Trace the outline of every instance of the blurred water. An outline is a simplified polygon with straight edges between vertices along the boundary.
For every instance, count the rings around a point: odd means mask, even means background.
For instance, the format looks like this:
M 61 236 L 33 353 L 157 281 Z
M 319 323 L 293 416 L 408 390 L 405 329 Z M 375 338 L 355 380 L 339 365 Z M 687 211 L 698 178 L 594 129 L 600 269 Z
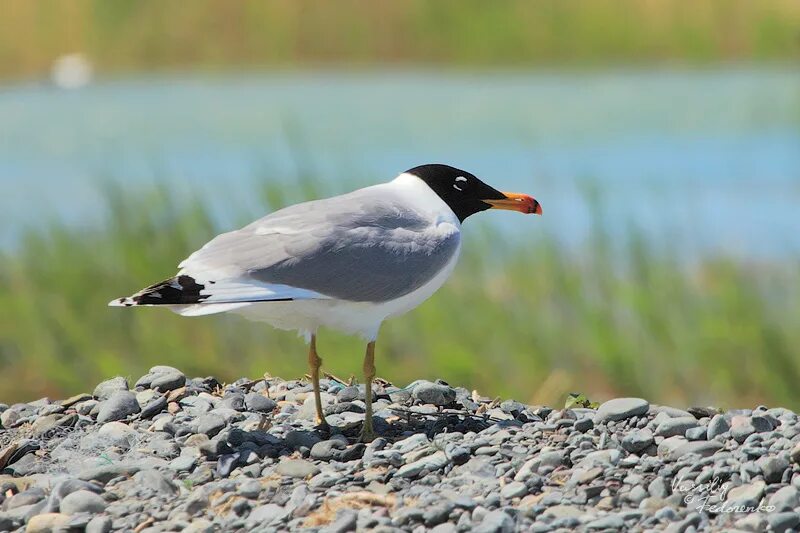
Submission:
M 632 224 L 684 254 L 723 251 L 749 257 L 785 257 L 800 250 L 800 69 L 729 68 L 709 71 L 666 71 L 547 73 L 500 72 L 476 74 L 450 72 L 332 73 L 291 73 L 149 77 L 109 80 L 78 90 L 65 91 L 44 85 L 11 85 L 0 90 L 0 245 L 12 246 L 21 229 L 54 218 L 75 224 L 99 220 L 100 186 L 104 180 L 117 180 L 134 187 L 166 182 L 180 191 L 194 190 L 211 200 L 223 221 L 244 208 L 256 214 L 261 208 L 252 192 L 255 180 L 284 180 L 300 170 L 327 178 L 335 191 L 387 180 L 404 169 L 426 162 L 446 162 L 469 170 L 498 188 L 532 193 L 544 205 L 545 215 L 533 229 L 510 212 L 481 217 L 521 232 L 552 231 L 568 244 L 578 244 L 589 236 L 589 214 L 582 195 L 585 183 L 592 182 L 604 200 L 613 232 L 621 231 Z

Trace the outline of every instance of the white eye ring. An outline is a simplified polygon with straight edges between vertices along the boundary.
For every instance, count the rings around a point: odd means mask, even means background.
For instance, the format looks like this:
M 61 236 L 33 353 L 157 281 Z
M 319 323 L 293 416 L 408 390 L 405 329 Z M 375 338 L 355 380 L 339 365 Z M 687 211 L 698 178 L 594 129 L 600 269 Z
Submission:
M 463 190 L 462 188 L 458 186 L 458 182 L 465 182 L 468 180 L 464 177 L 460 176 L 456 178 L 455 177 L 455 182 L 453 186 L 456 190 L 460 191 L 464 191 Z

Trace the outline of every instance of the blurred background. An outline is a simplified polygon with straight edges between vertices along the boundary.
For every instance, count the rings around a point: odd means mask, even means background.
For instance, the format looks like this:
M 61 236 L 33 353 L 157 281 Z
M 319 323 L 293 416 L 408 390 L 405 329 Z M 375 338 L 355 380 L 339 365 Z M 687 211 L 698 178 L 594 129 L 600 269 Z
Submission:
M 160 309 L 110 310 L 106 302 L 173 274 L 179 261 L 213 236 L 289 203 L 334 194 L 386 180 L 419 163 L 443 162 L 469 170 L 499 188 L 531 193 L 545 206 L 541 219 L 496 212 L 467 221 L 463 257 L 451 281 L 419 309 L 385 324 L 379 341 L 378 375 L 402 386 L 417 378 L 441 379 L 491 395 L 559 406 L 570 391 L 598 400 L 630 394 L 678 406 L 752 407 L 760 403 L 800 408 L 800 70 L 800 4 L 795 0 L 619 0 L 486 2 L 475 0 L 228 1 L 7 0 L 0 9 L 0 399 L 10 402 L 88 391 L 101 379 L 118 373 L 135 379 L 153 364 L 172 364 L 193 375 L 298 377 L 306 372 L 306 348 L 298 337 L 232 316 L 186 319 Z M 359 373 L 363 349 L 360 340 L 323 332 L 320 346 L 327 370 L 343 378 Z

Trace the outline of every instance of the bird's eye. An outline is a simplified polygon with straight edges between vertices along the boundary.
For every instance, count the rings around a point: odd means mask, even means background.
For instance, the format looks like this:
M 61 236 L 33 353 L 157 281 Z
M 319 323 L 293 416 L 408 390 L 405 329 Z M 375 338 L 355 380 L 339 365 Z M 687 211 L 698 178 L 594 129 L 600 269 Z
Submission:
M 468 181 L 465 177 L 460 176 L 456 178 L 455 177 L 455 182 L 453 185 L 454 188 L 459 191 L 463 191 L 463 189 L 459 186 L 460 182 L 462 184 Z

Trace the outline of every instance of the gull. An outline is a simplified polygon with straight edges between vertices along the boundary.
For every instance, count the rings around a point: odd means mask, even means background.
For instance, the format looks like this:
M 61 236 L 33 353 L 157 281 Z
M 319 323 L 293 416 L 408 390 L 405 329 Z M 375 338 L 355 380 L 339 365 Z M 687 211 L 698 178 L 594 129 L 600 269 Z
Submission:
M 347 194 L 293 205 L 272 213 L 240 229 L 218 235 L 179 264 L 176 276 L 143 289 L 132 296 L 112 300 L 110 306 L 163 306 L 183 316 L 197 316 L 231 311 L 279 328 L 299 332 L 309 345 L 308 358 L 316 408 L 316 422 L 321 429 L 329 429 L 322 409 L 319 380 L 322 360 L 317 351 L 317 331 L 323 326 L 361 337 L 367 342 L 363 365 L 366 411 L 361 437 L 365 441 L 373 440 L 372 385 L 376 372 L 374 360 L 376 339 L 382 322 L 411 310 L 430 297 L 451 275 L 461 251 L 461 225 L 468 216 L 490 209 L 506 209 L 528 214 L 542 214 L 541 205 L 530 195 L 498 191 L 468 172 L 444 164 L 427 164 L 410 169 L 389 182 L 363 188 Z

